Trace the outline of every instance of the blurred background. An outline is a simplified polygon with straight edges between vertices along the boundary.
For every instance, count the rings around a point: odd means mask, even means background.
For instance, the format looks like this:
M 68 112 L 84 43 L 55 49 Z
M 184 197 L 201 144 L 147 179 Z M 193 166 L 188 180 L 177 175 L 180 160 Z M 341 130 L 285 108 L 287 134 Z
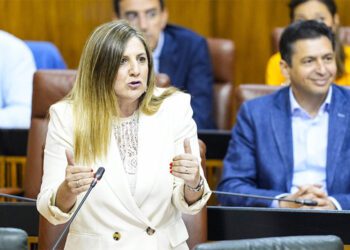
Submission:
M 287 6 L 288 0 L 166 0 L 171 23 L 182 25 L 189 28 L 206 37 L 216 37 L 232 39 L 235 43 L 234 84 L 247 83 L 264 83 L 265 68 L 268 58 L 272 55 L 271 34 L 274 27 L 287 25 L 289 21 L 289 15 Z M 53 42 L 60 50 L 69 68 L 77 68 L 82 49 L 88 36 L 96 26 L 113 18 L 112 1 L 108 0 L 0 0 L 0 29 L 7 31 L 24 40 L 44 40 Z M 350 26 L 350 16 L 345 11 L 350 9 L 350 0 L 336 0 L 342 26 Z

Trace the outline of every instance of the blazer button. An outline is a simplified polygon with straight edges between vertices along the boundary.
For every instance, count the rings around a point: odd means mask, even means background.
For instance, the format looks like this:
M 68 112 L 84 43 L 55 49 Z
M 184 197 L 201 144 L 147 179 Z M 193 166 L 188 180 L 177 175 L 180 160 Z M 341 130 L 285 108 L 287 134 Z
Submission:
M 152 235 L 155 233 L 155 230 L 150 227 L 149 226 L 146 230 L 147 234 L 151 236 Z
M 113 239 L 117 241 L 121 238 L 121 236 L 119 232 L 115 232 L 114 234 L 113 232 Z

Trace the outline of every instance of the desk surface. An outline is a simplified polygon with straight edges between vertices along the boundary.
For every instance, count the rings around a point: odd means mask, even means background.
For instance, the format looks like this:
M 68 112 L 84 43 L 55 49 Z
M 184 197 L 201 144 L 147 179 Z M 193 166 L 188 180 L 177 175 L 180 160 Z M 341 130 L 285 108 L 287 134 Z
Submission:
M 27 146 L 28 133 L 28 129 L 0 129 L 0 155 L 13 156 L 26 156 Z
M 34 202 L 2 202 L 0 205 L 0 227 L 13 227 L 22 229 L 27 232 L 29 236 L 38 236 L 39 215 Z
M 206 144 L 207 150 L 207 151 L 206 155 L 207 159 L 222 159 L 225 157 L 229 142 L 231 138 L 231 132 L 226 130 L 198 130 L 198 138 L 202 140 Z
M 241 239 L 267 237 L 282 236 L 305 235 L 337 235 L 343 240 L 344 244 L 350 244 L 350 236 L 349 232 L 350 220 L 350 211 L 323 211 L 283 209 L 261 208 L 248 208 L 228 207 L 208 206 L 208 240 L 212 241 L 219 240 Z

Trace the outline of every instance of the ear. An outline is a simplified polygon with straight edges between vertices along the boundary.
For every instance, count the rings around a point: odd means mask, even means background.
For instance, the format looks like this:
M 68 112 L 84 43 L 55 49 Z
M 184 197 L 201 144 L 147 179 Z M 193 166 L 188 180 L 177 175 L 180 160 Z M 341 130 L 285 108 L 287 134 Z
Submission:
M 285 60 L 281 59 L 280 62 L 280 69 L 283 75 L 286 79 L 286 83 L 285 81 L 284 85 L 288 85 L 290 82 L 290 72 L 291 68 Z
M 163 8 L 165 9 L 161 12 L 161 23 L 162 29 L 164 29 L 168 21 L 168 12 L 167 8 Z
M 339 15 L 337 14 L 335 14 L 333 18 L 334 26 L 335 30 L 336 29 L 339 27 L 340 23 Z

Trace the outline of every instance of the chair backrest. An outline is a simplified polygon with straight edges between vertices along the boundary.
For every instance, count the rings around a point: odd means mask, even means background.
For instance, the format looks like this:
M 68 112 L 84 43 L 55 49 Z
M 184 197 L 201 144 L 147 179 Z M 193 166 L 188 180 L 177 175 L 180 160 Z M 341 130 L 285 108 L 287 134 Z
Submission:
M 234 42 L 228 39 L 212 38 L 208 38 L 207 41 L 213 67 L 214 81 L 214 92 L 213 109 L 214 119 L 219 130 L 220 129 L 231 129 L 233 122 L 233 81 L 232 83 L 233 75 L 234 53 Z
M 285 28 L 283 27 L 277 27 L 273 29 L 271 39 L 272 37 L 271 43 L 272 41 L 272 52 L 275 53 L 278 51 L 279 51 L 279 43 L 281 35 Z M 339 38 L 341 42 L 345 45 L 350 45 L 350 26 L 341 26 L 343 27 L 339 27 Z
M 201 244 L 196 246 L 194 250 L 261 250 L 280 249 L 297 250 L 301 249 L 306 250 L 343 250 L 343 244 L 340 238 L 336 236 L 330 235 L 323 235 L 321 236 L 297 236 L 275 237 L 253 239 L 237 240 L 232 240 L 220 241 L 208 243 Z
M 28 245 L 27 240 L 28 236 L 26 232 L 24 230 L 16 228 L 0 228 L 0 250 L 5 250 L 9 249 L 14 250 L 26 250 L 28 249 Z
M 25 41 L 25 42 L 32 52 L 35 62 L 37 69 L 65 69 L 67 68 L 63 58 L 58 49 L 53 43 L 45 41 Z
M 37 71 L 34 76 L 33 90 L 32 111 L 31 125 L 28 138 L 27 165 L 24 188 L 26 197 L 36 198 L 40 190 L 41 180 L 43 172 L 43 151 L 46 137 L 48 121 L 47 117 L 48 111 L 50 106 L 64 97 L 71 89 L 74 83 L 76 71 L 72 70 L 48 70 L 46 71 Z M 185 216 L 183 217 L 189 233 L 190 237 L 187 244 L 192 247 L 196 244 L 207 241 L 207 224 L 206 209 L 202 209 L 200 213 L 194 216 Z M 39 229 L 39 249 L 50 249 L 53 245 L 58 236 L 63 229 L 64 225 L 54 226 L 49 223 L 46 219 L 40 216 Z M 205 167 L 205 144 L 200 141 L 201 156 L 203 160 L 201 165 Z M 65 241 L 62 241 L 60 246 L 63 247 Z
M 280 86 L 273 86 L 262 84 L 240 84 L 236 89 L 237 108 L 238 110 L 240 106 L 243 102 L 265 95 L 270 94 L 276 91 L 282 87 Z

